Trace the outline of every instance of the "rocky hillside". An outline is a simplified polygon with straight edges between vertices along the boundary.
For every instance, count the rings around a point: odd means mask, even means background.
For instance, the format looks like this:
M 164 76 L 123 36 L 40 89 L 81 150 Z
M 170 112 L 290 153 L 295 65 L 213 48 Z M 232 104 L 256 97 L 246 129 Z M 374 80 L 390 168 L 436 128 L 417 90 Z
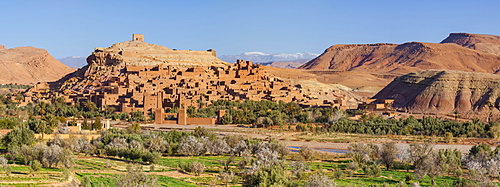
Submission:
M 134 40 L 117 43 L 107 48 L 101 47 L 95 48 L 91 55 L 87 57 L 87 65 L 81 68 L 76 72 L 61 79 L 55 83 L 50 85 L 57 88 L 61 91 L 87 89 L 92 90 L 94 84 L 99 84 L 99 82 L 106 81 L 107 77 L 119 75 L 125 67 L 152 66 L 161 64 L 165 65 L 182 66 L 203 66 L 207 67 L 214 66 L 225 66 L 230 64 L 217 58 L 215 50 L 200 51 L 188 50 L 177 50 L 154 44 L 150 44 L 141 40 Z
M 394 79 L 390 84 L 373 97 L 383 99 L 395 98 L 394 107 L 411 112 L 416 113 L 451 114 L 457 111 L 464 116 L 491 115 L 496 116 L 500 116 L 500 75 L 496 75 L 487 73 L 477 73 L 460 71 L 444 70 L 424 70 L 403 75 Z
M 448 37 L 441 42 L 442 43 L 454 43 L 467 48 L 474 49 L 480 51 L 497 55 L 500 55 L 500 36 L 480 34 L 458 33 L 451 33 Z
M 54 81 L 59 79 L 69 73 L 73 72 L 74 70 L 58 61 L 47 52 L 46 50 L 32 47 L 19 47 L 10 49 L 6 49 L 5 46 L 0 46 L 0 83 L 3 84 L 13 83 L 22 84 L 34 84 L 38 82 Z
M 152 109 L 176 106 L 191 106 L 195 100 L 208 101 L 223 99 L 228 100 L 240 100 L 244 99 L 295 102 L 303 106 L 315 106 L 328 107 L 335 106 L 340 108 L 355 109 L 361 99 L 349 91 L 351 90 L 341 85 L 321 84 L 313 78 L 300 77 L 296 79 L 291 76 L 284 76 L 285 69 L 270 67 L 254 64 L 250 61 L 240 60 L 233 64 L 222 61 L 216 58 L 215 51 L 170 50 L 166 47 L 147 43 L 133 36 L 133 40 L 115 44 L 107 48 L 96 48 L 92 54 L 87 59 L 88 65 L 69 75 L 55 82 L 38 84 L 23 94 L 34 100 L 44 100 L 61 96 L 75 101 L 83 97 L 90 98 L 99 105 L 103 104 L 118 108 L 122 111 L 135 111 L 134 107 L 147 113 L 152 113 Z M 275 69 L 279 76 L 269 73 L 267 69 Z
M 498 47 L 498 36 L 473 34 L 465 34 L 461 33 L 457 34 L 452 34 L 440 44 L 432 43 L 413 42 L 401 44 L 365 44 L 343 45 L 335 45 L 329 48 L 320 56 L 299 67 L 301 69 L 319 70 L 350 71 L 364 72 L 376 74 L 396 76 L 415 71 L 430 69 L 446 69 L 463 71 L 493 73 L 497 72 L 500 68 L 500 59 Z

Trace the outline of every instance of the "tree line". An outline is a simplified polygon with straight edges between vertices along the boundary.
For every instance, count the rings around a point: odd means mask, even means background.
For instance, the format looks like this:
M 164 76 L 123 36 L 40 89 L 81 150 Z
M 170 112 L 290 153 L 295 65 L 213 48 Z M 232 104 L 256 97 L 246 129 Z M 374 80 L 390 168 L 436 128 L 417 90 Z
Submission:
M 287 126 L 296 125 L 294 130 L 301 131 L 336 132 L 382 135 L 392 134 L 399 135 L 445 136 L 450 134 L 455 137 L 461 137 L 494 138 L 499 136 L 500 130 L 500 124 L 493 121 L 486 123 L 476 119 L 469 122 L 459 122 L 451 120 L 443 120 L 430 116 L 419 119 L 412 117 L 397 119 L 386 119 L 374 114 L 365 114 L 361 111 L 345 111 L 334 108 L 302 108 L 294 102 L 274 102 L 266 100 L 258 101 L 247 100 L 239 101 L 218 100 L 207 106 L 200 108 L 192 106 L 187 106 L 188 117 L 207 117 L 216 118 L 218 110 L 225 110 L 227 114 L 222 117 L 223 124 L 251 124 L 258 127 Z M 114 120 L 125 120 L 131 122 L 154 121 L 154 114 L 145 117 L 141 111 L 126 113 L 117 113 L 115 108 L 106 106 L 98 108 L 95 103 L 89 101 L 79 102 L 69 105 L 62 98 L 54 98 L 51 102 L 46 101 L 32 103 L 22 107 L 17 107 L 15 102 L 0 94 L 0 117 L 0 128 L 6 128 L 11 129 L 22 124 L 26 124 L 37 133 L 50 133 L 48 129 L 55 128 L 59 124 L 76 125 L 74 120 L 66 121 L 65 118 L 83 119 L 83 129 L 98 130 L 103 125 L 99 125 L 102 117 Z M 362 114 L 358 120 L 349 119 L 348 117 Z M 170 112 L 178 111 L 178 107 L 172 108 Z

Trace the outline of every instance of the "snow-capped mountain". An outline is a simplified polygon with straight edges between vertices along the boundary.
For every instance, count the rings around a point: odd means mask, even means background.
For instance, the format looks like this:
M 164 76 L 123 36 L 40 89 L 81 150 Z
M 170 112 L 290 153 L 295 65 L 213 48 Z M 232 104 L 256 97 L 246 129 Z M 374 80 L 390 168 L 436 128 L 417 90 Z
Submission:
M 77 69 L 86 65 L 87 65 L 86 58 L 87 57 L 75 56 L 70 56 L 68 57 L 62 58 L 58 58 L 57 60 L 74 69 Z
M 272 54 L 268 54 L 261 52 L 246 52 L 239 55 L 225 55 L 219 56 L 219 60 L 220 59 L 224 61 L 234 63 L 237 59 L 241 59 L 256 62 L 254 63 L 265 62 L 290 61 L 293 61 L 301 59 L 311 59 L 315 58 L 320 55 L 307 52 L 298 53 L 292 54 L 280 53 Z

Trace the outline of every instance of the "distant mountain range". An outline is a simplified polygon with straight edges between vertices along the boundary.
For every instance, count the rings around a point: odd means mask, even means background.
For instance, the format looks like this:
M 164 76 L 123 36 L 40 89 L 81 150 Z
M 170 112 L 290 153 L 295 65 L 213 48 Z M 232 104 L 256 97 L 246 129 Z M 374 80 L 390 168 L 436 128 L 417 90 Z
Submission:
M 285 68 L 295 68 L 300 66 L 312 59 L 316 58 L 320 54 L 317 54 L 306 52 L 292 54 L 280 53 L 272 54 L 268 54 L 261 52 L 246 52 L 239 55 L 223 55 L 218 58 L 226 62 L 235 63 L 237 59 L 240 59 L 252 61 L 255 63 L 262 64 L 268 66 L 278 67 Z M 70 56 L 63 58 L 58 58 L 59 61 L 74 69 L 77 69 L 86 65 L 87 66 L 86 57 L 76 56 Z
M 74 69 L 77 69 L 86 65 L 87 65 L 86 58 L 88 57 L 74 56 L 70 56 L 68 57 L 62 58 L 58 58 L 57 60 Z
M 256 62 L 254 63 L 269 62 L 287 62 L 299 60 L 304 59 L 313 59 L 320 55 L 307 52 L 298 53 L 292 54 L 280 53 L 272 54 L 268 54 L 261 52 L 246 52 L 239 55 L 225 55 L 219 56 L 219 60 L 220 59 L 224 61 L 232 63 L 236 62 L 237 59 L 241 59 Z

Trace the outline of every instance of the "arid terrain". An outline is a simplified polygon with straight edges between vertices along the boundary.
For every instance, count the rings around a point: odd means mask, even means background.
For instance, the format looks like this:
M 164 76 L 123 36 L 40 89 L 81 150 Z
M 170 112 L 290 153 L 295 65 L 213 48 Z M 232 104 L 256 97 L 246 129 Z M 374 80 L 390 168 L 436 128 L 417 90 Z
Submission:
M 31 47 L 20 47 L 8 49 L 4 46 L 0 46 L 0 83 L 3 84 L 35 84 L 39 82 L 55 81 L 69 73 L 73 72 L 74 70 L 63 64 L 50 55 L 47 50 Z

